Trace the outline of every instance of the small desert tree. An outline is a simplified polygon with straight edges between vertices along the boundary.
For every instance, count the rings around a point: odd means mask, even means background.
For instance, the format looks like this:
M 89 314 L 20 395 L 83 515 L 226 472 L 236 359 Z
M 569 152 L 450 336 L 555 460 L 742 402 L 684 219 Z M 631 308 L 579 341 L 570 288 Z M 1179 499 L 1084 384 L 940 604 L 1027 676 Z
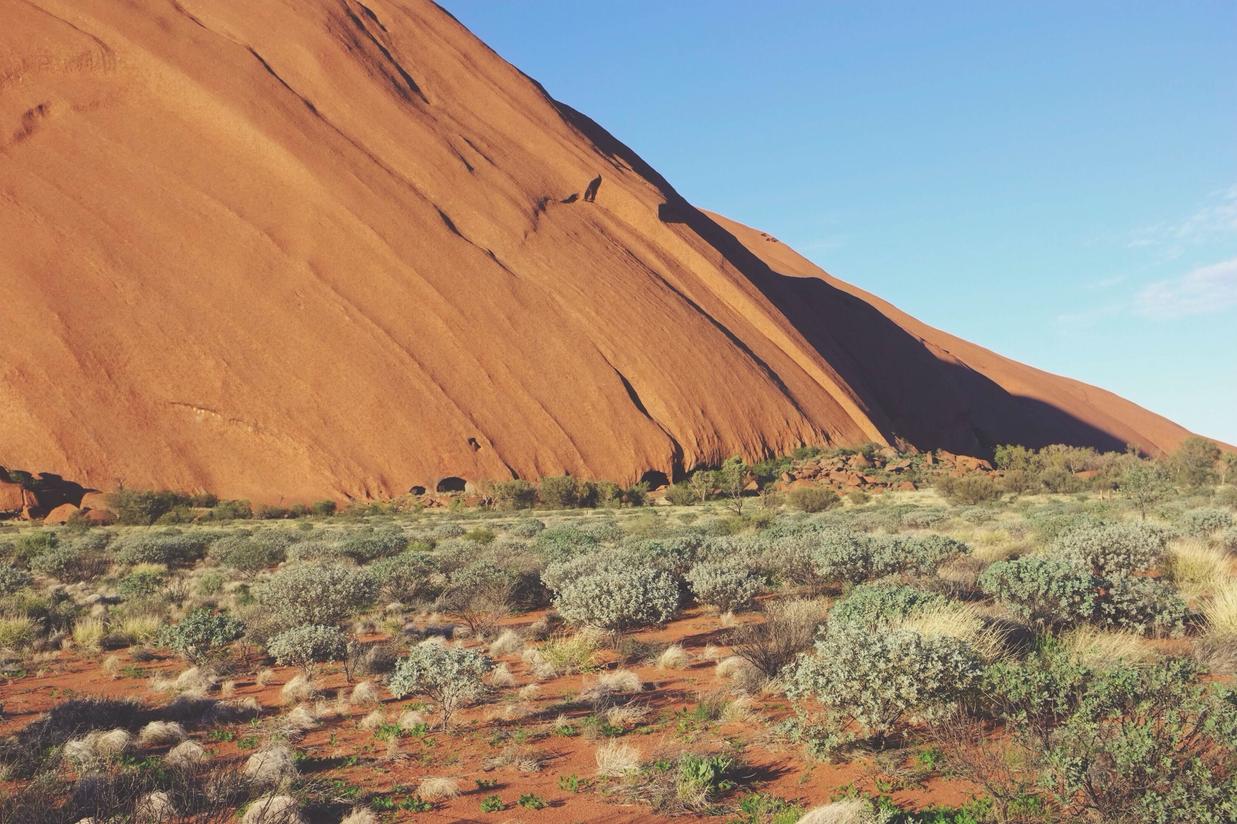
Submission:
M 1177 483 L 1189 489 L 1195 489 L 1215 484 L 1217 480 L 1217 465 L 1221 457 L 1220 449 L 1214 442 L 1200 437 L 1191 437 L 1184 440 L 1169 460 L 1170 465 Z
M 692 474 L 687 483 L 694 496 L 702 503 L 706 502 L 716 486 L 716 480 L 714 472 L 706 470 L 698 470 Z
M 490 658 L 473 650 L 430 643 L 422 643 L 411 650 L 409 655 L 397 662 L 389 683 L 390 692 L 397 699 L 412 694 L 424 694 L 437 702 L 443 729 L 449 725 L 451 716 L 463 705 L 484 695 L 485 687 L 482 679 L 495 666 Z
M 1138 510 L 1144 521 L 1148 510 L 1167 496 L 1171 490 L 1168 476 L 1162 465 L 1156 462 L 1142 460 L 1134 458 L 1119 481 L 1118 488 Z
M 724 496 L 727 500 L 727 504 L 736 514 L 741 515 L 743 510 L 745 489 L 750 476 L 749 468 L 740 456 L 737 455 L 726 460 L 716 474 L 716 481 Z

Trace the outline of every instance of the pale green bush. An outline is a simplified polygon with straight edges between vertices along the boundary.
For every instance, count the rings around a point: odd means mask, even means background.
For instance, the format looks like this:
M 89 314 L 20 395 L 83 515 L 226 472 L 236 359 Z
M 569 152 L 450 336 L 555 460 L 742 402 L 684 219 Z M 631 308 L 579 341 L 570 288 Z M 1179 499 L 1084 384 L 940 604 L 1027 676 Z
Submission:
M 191 612 L 178 624 L 164 627 L 157 636 L 158 645 L 171 649 L 195 664 L 207 663 L 221 655 L 228 645 L 244 634 L 245 626 L 241 621 L 225 613 L 203 608 Z
M 1135 523 L 1114 523 L 1078 528 L 1065 532 L 1053 542 L 1053 551 L 1065 557 L 1075 559 L 1091 569 L 1094 574 L 1101 576 L 1131 573 L 1150 570 L 1162 562 L 1166 549 L 1165 537 L 1162 531 L 1147 525 Z
M 663 570 L 649 567 L 626 566 L 611 568 L 566 582 L 555 597 L 554 606 L 565 621 L 575 626 L 590 626 L 609 630 L 622 631 L 653 624 L 663 624 L 672 618 L 677 610 L 679 601 L 679 588 L 673 577 Z
M 731 612 L 749 606 L 764 587 L 763 577 L 753 571 L 751 567 L 740 559 L 705 562 L 697 564 L 687 573 L 686 578 L 698 603 L 716 606 L 721 612 Z
M 366 570 L 337 566 L 301 566 L 282 569 L 270 578 L 257 592 L 257 604 L 270 615 L 275 626 L 285 629 L 304 624 L 337 625 L 353 616 L 371 603 L 377 593 L 377 584 L 373 575 Z
M 790 672 L 789 693 L 792 697 L 812 696 L 828 708 L 841 728 L 852 718 L 876 736 L 886 736 L 910 718 L 929 719 L 943 717 L 974 688 L 982 671 L 981 659 L 971 647 L 959 639 L 943 636 L 924 636 L 912 631 L 873 632 L 865 627 L 851 626 L 830 629 L 817 643 L 812 654 L 802 657 Z
M 1059 626 L 1089 620 L 1095 615 L 1100 581 L 1077 561 L 1062 557 L 1033 555 L 994 563 L 979 576 L 978 584 L 985 592 L 1003 602 L 1018 616 L 1045 626 Z
M 412 649 L 408 655 L 398 661 L 389 682 L 390 693 L 398 699 L 413 694 L 427 695 L 438 703 L 442 726 L 446 727 L 455 711 L 461 706 L 482 696 L 485 691 L 484 676 L 495 666 L 490 658 L 470 649 L 431 644 L 420 644 Z
M 267 643 L 267 652 L 281 665 L 297 666 L 307 673 L 311 672 L 315 664 L 343 659 L 347 653 L 349 637 L 336 626 L 304 625 L 281 632 Z

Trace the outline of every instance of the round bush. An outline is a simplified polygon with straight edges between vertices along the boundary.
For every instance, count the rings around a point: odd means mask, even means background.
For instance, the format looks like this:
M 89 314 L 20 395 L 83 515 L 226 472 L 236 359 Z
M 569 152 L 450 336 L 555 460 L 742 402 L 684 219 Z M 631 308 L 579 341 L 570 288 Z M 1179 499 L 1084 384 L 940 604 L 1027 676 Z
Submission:
M 394 532 L 378 533 L 348 536 L 339 542 L 339 551 L 341 555 L 359 564 L 367 563 L 376 559 L 398 555 L 408 547 L 408 540 L 402 533 Z
M 876 544 L 866 536 L 843 529 L 832 528 L 820 532 L 814 537 L 816 544 L 811 551 L 811 559 L 815 575 L 823 581 L 858 583 L 887 574 L 892 570 L 886 568 L 887 557 L 882 553 L 878 553 Z
M 32 576 L 27 572 L 7 564 L 0 564 L 0 596 L 6 596 L 26 587 L 32 582 Z
M 713 561 L 700 563 L 691 568 L 686 577 L 697 603 L 714 606 L 723 612 L 732 612 L 749 606 L 755 597 L 764 587 L 764 580 L 745 563 L 734 561 Z
M 831 626 L 849 626 L 873 628 L 889 624 L 908 617 L 922 610 L 948 603 L 948 599 L 939 594 L 899 584 L 874 583 L 857 586 L 831 608 L 829 618 Z
M 241 571 L 258 571 L 274 567 L 285 560 L 287 542 L 266 536 L 235 535 L 221 538 L 210 547 L 209 556 L 219 564 Z
M 159 633 L 157 643 L 173 650 L 195 664 L 205 663 L 219 654 L 232 642 L 244 634 L 245 626 L 242 622 L 226 613 L 200 608 L 189 613 L 184 620 L 177 624 L 165 627 Z
M 1053 545 L 1054 551 L 1065 557 L 1075 559 L 1091 569 L 1097 575 L 1127 574 L 1151 569 L 1162 561 L 1165 551 L 1165 539 L 1162 532 L 1147 525 L 1132 523 L 1116 523 L 1082 527 L 1068 531 L 1058 537 Z
M 981 659 L 969 645 L 959 639 L 941 636 L 925 636 L 913 631 L 873 632 L 864 627 L 845 627 L 829 630 L 816 645 L 813 654 L 801 658 L 791 672 L 788 692 L 794 697 L 811 695 L 844 718 L 853 718 L 877 736 L 888 734 L 908 717 L 931 718 L 945 715 L 975 686 L 982 671 Z
M 830 488 L 823 486 L 802 486 L 792 489 L 787 495 L 787 503 L 794 509 L 809 513 L 818 513 L 832 508 L 840 504 L 840 499 L 836 492 Z
M 1088 620 L 1095 614 L 1100 581 L 1077 562 L 1068 558 L 1033 555 L 994 563 L 979 576 L 978 583 L 985 592 L 1003 602 L 1018 616 L 1046 626 L 1057 626 Z
M 1203 537 L 1212 533 L 1231 528 L 1234 524 L 1233 514 L 1227 510 L 1215 508 L 1204 508 L 1187 511 L 1181 519 L 1181 527 L 1189 535 Z
M 442 580 L 434 557 L 426 553 L 418 552 L 406 552 L 395 556 L 382 559 L 367 567 L 377 582 L 384 597 L 404 601 L 420 598 L 429 598 L 438 594 L 442 588 Z
M 610 630 L 621 631 L 648 625 L 665 623 L 672 618 L 678 608 L 679 588 L 673 577 L 665 571 L 649 567 L 629 566 L 605 570 L 578 578 L 563 585 L 554 600 L 554 605 L 565 621 L 575 626 L 589 626 Z
M 110 565 L 106 556 L 100 552 L 67 544 L 60 544 L 31 558 L 29 564 L 32 572 L 54 578 L 60 581 L 68 583 L 88 581 L 105 573 Z
M 1166 635 L 1180 635 L 1184 633 L 1186 619 L 1189 613 L 1186 603 L 1172 587 L 1160 580 L 1137 576 L 1117 575 L 1106 580 L 1102 597 L 1099 602 L 1098 622 L 1113 628 L 1147 634 Z
M 132 565 L 141 563 L 162 564 L 169 567 L 187 566 L 203 557 L 214 536 L 208 534 L 180 533 L 136 533 L 121 537 L 113 546 L 115 560 L 120 563 Z
M 443 726 L 447 725 L 453 712 L 465 703 L 479 698 L 486 691 L 482 678 L 495 666 L 490 658 L 473 650 L 432 644 L 420 644 L 412 649 L 408 655 L 397 662 L 389 681 L 389 691 L 396 699 L 415 694 L 428 695 L 438 703 Z
M 285 628 L 303 624 L 324 625 L 336 625 L 350 618 L 372 602 L 377 592 L 377 584 L 374 576 L 365 570 L 338 566 L 301 566 L 279 570 L 257 593 L 257 603 Z
M 506 531 L 510 536 L 518 538 L 534 538 L 546 528 L 544 522 L 535 518 L 521 518 L 511 525 Z
M 315 664 L 343 659 L 347 655 L 348 636 L 335 626 L 304 625 L 279 633 L 267 643 L 267 651 L 275 659 L 278 664 L 295 666 L 307 671 L 312 669 Z

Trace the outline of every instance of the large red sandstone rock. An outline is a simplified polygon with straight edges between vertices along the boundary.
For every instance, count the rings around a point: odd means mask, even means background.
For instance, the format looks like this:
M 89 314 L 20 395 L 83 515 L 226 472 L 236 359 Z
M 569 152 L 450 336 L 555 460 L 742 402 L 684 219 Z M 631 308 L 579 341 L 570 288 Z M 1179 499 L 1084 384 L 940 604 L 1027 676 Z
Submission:
M 648 164 L 594 122 L 558 103 L 429 0 L 238 2 L 26 0 L 0 3 L 0 53 L 7 64 L 35 66 L 50 54 L 103 59 L 108 71 L 28 71 L 0 97 L 0 190 L 21 208 L 0 208 L 0 292 L 5 298 L 0 360 L 5 370 L 0 456 L 98 486 L 121 476 L 133 488 L 201 489 L 258 502 L 391 496 L 454 475 L 468 480 L 569 473 L 625 482 L 741 454 L 750 460 L 808 443 L 889 443 L 899 436 L 922 449 L 982 452 L 977 430 L 1000 442 L 1172 450 L 1188 432 L 1111 394 L 1024 366 L 920 323 L 751 229 L 693 208 Z M 561 203 L 600 172 L 606 176 L 596 203 Z
M 78 507 L 72 504 L 66 503 L 56 507 L 49 512 L 44 519 L 44 523 L 50 525 L 55 525 L 67 523 L 72 517 L 81 511 Z

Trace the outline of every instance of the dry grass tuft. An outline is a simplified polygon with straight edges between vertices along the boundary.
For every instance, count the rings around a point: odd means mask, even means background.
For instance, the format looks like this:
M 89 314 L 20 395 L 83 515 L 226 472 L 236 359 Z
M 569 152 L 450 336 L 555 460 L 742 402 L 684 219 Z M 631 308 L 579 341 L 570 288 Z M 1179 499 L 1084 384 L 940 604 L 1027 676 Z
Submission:
M 185 730 L 179 723 L 162 721 L 151 721 L 142 728 L 139 734 L 139 742 L 145 746 L 156 746 L 177 744 L 186 739 L 187 735 Z
M 688 652 L 679 644 L 673 644 L 665 649 L 658 657 L 656 664 L 659 669 L 664 670 L 680 670 L 685 669 L 691 665 L 691 658 Z
M 1141 636 L 1129 632 L 1107 631 L 1085 626 L 1073 630 L 1063 637 L 1063 645 L 1066 652 L 1077 663 L 1096 669 L 1106 669 L 1122 664 L 1136 664 L 1149 662 L 1156 657 L 1156 652 Z
M 849 799 L 834 802 L 811 810 L 798 819 L 797 824 L 877 824 L 878 820 L 874 814 L 870 803 L 862 799 Z
M 380 696 L 377 688 L 372 681 L 363 681 L 358 683 L 352 688 L 350 700 L 352 704 L 363 707 L 368 706 L 374 706 L 380 703 Z
M 432 803 L 459 796 L 461 792 L 459 782 L 449 777 L 431 777 L 422 778 L 417 787 L 417 794 L 421 799 Z
M 297 778 L 298 772 L 291 752 L 287 747 L 273 746 L 255 753 L 247 761 L 243 770 L 245 776 L 254 786 L 279 788 L 288 786 Z
M 641 762 L 641 752 L 635 747 L 617 740 L 611 739 L 598 746 L 595 752 L 596 774 L 603 777 L 619 777 L 631 774 L 639 770 Z
M 285 684 L 280 691 L 280 697 L 283 703 L 288 704 L 304 703 L 311 700 L 319 693 L 311 681 L 302 674 L 298 673 Z
M 257 799 L 248 806 L 241 824 L 304 824 L 304 820 L 299 811 L 299 804 L 296 798 L 288 795 L 269 795 Z
M 524 646 L 524 642 L 518 633 L 510 629 L 505 629 L 490 645 L 489 650 L 489 654 L 495 658 L 514 653 L 520 650 Z
M 169 751 L 164 759 L 164 763 L 171 767 L 179 769 L 189 769 L 197 766 L 209 760 L 209 753 L 199 744 L 189 739 L 178 744 Z
M 1230 580 L 1217 587 L 1211 598 L 1203 607 L 1203 611 L 1207 624 L 1209 634 L 1216 636 L 1237 637 L 1237 580 Z
M 1169 543 L 1168 573 L 1172 580 L 1187 598 L 1204 597 L 1222 587 L 1231 580 L 1226 554 L 1221 550 L 1210 546 L 1205 540 L 1197 538 L 1182 538 Z
M 990 624 L 972 604 L 945 603 L 939 606 L 923 609 L 897 623 L 895 628 L 911 630 L 925 636 L 955 638 L 968 644 L 985 660 L 991 662 L 1003 656 L 1006 650 L 1006 633 Z
M 490 685 L 496 688 L 506 688 L 516 685 L 516 678 L 505 663 L 499 663 L 489 674 L 488 678 Z

